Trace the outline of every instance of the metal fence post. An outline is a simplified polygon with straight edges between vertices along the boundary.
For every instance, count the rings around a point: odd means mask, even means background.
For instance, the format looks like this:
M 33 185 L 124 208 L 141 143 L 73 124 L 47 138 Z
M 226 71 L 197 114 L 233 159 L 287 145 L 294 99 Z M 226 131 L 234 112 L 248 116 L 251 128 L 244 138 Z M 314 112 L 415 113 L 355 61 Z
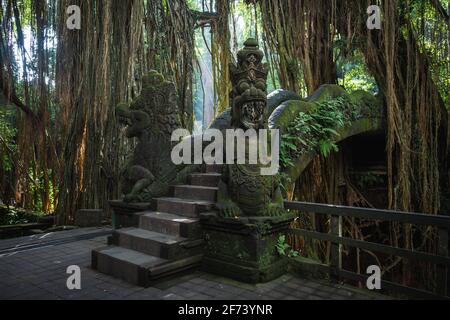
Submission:
M 437 265 L 437 292 L 439 295 L 446 296 L 448 295 L 448 280 L 449 282 L 448 274 L 448 270 L 447 266 L 443 265 Z M 448 246 L 449 240 L 449 230 L 442 228 L 438 228 L 438 235 L 439 238 L 438 243 L 438 254 L 442 256 L 449 256 L 449 250 Z
M 330 277 L 332 280 L 339 281 L 339 271 L 342 267 L 342 246 L 340 243 L 336 243 L 332 242 L 331 244 L 330 261 Z M 332 215 L 330 223 L 331 230 L 331 234 L 342 238 L 342 216 L 336 216 Z

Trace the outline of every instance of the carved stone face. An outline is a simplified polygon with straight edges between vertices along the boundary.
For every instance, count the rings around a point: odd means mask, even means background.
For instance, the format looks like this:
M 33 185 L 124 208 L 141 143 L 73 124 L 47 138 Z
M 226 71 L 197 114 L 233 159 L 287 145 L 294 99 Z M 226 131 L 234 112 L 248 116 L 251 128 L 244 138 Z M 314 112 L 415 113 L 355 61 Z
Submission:
M 250 101 L 243 104 L 241 108 L 240 122 L 245 129 L 254 129 L 256 130 L 264 128 L 265 113 L 266 103 L 263 101 Z
M 121 125 L 127 126 L 126 132 L 126 136 L 130 138 L 135 137 L 139 137 L 143 134 L 150 134 L 163 135 L 169 138 L 173 131 L 181 126 L 179 116 L 179 110 L 177 104 L 176 88 L 174 84 L 166 81 L 162 75 L 155 71 L 151 71 L 142 78 L 143 84 L 141 95 L 132 101 L 130 107 L 126 104 L 119 104 L 116 108 L 116 115 L 117 119 Z
M 238 64 L 230 66 L 233 87 L 232 96 L 233 107 L 232 110 L 232 126 L 244 129 L 263 129 L 266 123 L 267 95 L 266 83 L 267 75 L 267 67 L 262 63 L 263 53 L 259 50 L 256 39 L 250 39 L 245 42 L 245 47 L 238 52 Z
M 264 113 L 264 109 L 265 105 L 264 102 L 258 101 L 255 101 L 247 103 L 242 107 L 242 118 L 243 122 L 247 122 L 253 125 L 260 123 L 263 119 Z

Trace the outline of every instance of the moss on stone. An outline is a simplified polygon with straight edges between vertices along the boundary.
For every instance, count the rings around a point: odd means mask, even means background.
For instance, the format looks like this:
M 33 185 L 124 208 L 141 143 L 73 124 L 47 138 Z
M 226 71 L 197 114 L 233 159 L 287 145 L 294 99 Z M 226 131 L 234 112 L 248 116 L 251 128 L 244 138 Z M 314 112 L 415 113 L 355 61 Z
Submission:
M 275 110 L 269 120 L 269 127 L 273 128 L 277 128 L 283 131 L 284 128 L 288 127 L 292 120 L 296 117 L 302 112 L 307 113 L 314 112 L 318 105 L 313 103 L 297 100 L 291 100 L 285 102 Z
M 317 103 L 321 103 L 330 100 L 335 99 L 342 96 L 346 96 L 349 94 L 343 88 L 337 85 L 333 85 L 328 84 L 324 85 L 323 85 L 317 90 L 311 96 L 307 98 L 307 101 Z
M 367 92 L 359 90 L 349 94 L 341 87 L 334 85 L 323 85 L 312 95 L 306 101 L 287 101 L 275 110 L 270 119 L 270 128 L 280 128 L 284 132 L 301 113 L 308 114 L 313 114 L 320 108 L 329 103 L 336 105 L 343 104 L 342 112 L 346 114 L 346 122 L 344 126 L 331 128 L 337 131 L 338 135 L 331 138 L 330 143 L 336 144 L 353 136 L 365 133 L 379 131 L 382 127 L 382 100 Z M 284 174 L 292 181 L 296 180 L 318 153 L 317 146 L 312 146 L 308 149 L 302 149 L 297 156 L 292 159 L 292 164 L 283 169 Z

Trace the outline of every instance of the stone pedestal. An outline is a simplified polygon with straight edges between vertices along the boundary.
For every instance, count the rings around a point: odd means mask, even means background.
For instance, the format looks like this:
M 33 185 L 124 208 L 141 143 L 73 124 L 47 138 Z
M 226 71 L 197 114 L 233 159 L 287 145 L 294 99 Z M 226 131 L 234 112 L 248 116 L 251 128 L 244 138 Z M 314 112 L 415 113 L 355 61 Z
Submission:
M 138 227 L 139 223 L 140 215 L 147 213 L 152 209 L 151 203 L 128 203 L 118 200 L 108 201 L 112 209 L 112 224 L 114 229 L 133 227 Z
M 270 281 L 284 274 L 287 270 L 288 260 L 286 256 L 280 256 L 277 251 L 276 246 L 279 237 L 285 234 L 294 217 L 291 213 L 280 217 L 249 217 L 234 219 L 218 217 L 214 212 L 200 215 L 206 244 L 203 262 L 203 267 L 205 271 L 249 283 L 258 283 Z

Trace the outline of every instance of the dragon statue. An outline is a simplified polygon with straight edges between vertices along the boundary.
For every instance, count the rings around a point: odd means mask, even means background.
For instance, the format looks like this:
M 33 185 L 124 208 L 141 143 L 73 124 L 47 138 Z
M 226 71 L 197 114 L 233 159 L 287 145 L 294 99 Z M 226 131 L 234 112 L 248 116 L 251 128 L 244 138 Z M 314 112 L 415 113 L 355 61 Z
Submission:
M 174 130 L 181 127 L 180 112 L 177 103 L 176 89 L 174 84 L 165 80 L 163 76 L 156 71 L 150 71 L 143 79 L 142 93 L 129 106 L 123 103 L 118 105 L 116 109 L 116 116 L 121 124 L 127 126 L 125 133 L 127 138 L 137 138 L 137 144 L 133 152 L 121 174 L 120 185 L 124 202 L 149 202 L 154 198 L 166 195 L 171 185 L 183 179 L 188 174 L 184 174 L 187 168 L 174 165 L 170 158 L 172 148 L 171 135 Z
M 271 176 L 262 175 L 263 163 L 241 164 L 237 162 L 223 166 L 223 173 L 219 186 L 216 212 L 200 215 L 206 245 L 203 263 L 205 271 L 233 278 L 245 282 L 256 283 L 269 281 L 283 274 L 287 269 L 287 254 L 280 253 L 278 249 L 285 239 L 290 225 L 297 215 L 283 208 L 283 193 L 289 194 L 291 187 L 319 151 L 315 145 L 303 145 L 300 140 L 297 152 L 288 153 L 292 166 L 282 165 L 278 173 Z M 317 138 L 328 139 L 336 143 L 359 134 L 376 132 L 382 128 L 381 116 L 382 104 L 378 98 L 369 93 L 360 91 L 349 94 L 342 88 L 336 85 L 323 85 L 309 97 L 303 98 L 293 92 L 285 90 L 277 90 L 266 96 L 267 67 L 262 63 L 263 55 L 255 39 L 250 39 L 245 42 L 245 47 L 238 53 L 237 64 L 230 67 L 232 90 L 230 98 L 231 106 L 215 119 L 209 128 L 221 131 L 229 129 L 279 129 L 281 140 L 280 151 L 287 133 L 300 117 L 313 114 L 322 108 L 328 109 L 330 105 L 335 105 L 336 111 L 344 121 L 332 125 L 337 134 Z
M 255 164 L 238 164 L 236 160 L 233 164 L 225 165 L 221 181 L 219 185 L 217 208 L 220 215 L 225 218 L 232 218 L 244 216 L 279 216 L 285 213 L 283 209 L 283 199 L 278 175 L 266 176 L 260 174 L 263 164 L 259 162 Z M 263 53 L 259 48 L 256 39 L 248 39 L 244 44 L 244 48 L 237 53 L 237 65 L 230 65 L 230 70 L 232 85 L 231 99 L 232 103 L 231 114 L 231 128 L 244 130 L 253 129 L 259 134 L 259 130 L 268 128 L 267 113 L 267 92 L 266 83 L 268 72 L 267 66 L 262 63 Z M 246 148 L 246 161 L 249 157 L 248 153 L 250 148 Z

